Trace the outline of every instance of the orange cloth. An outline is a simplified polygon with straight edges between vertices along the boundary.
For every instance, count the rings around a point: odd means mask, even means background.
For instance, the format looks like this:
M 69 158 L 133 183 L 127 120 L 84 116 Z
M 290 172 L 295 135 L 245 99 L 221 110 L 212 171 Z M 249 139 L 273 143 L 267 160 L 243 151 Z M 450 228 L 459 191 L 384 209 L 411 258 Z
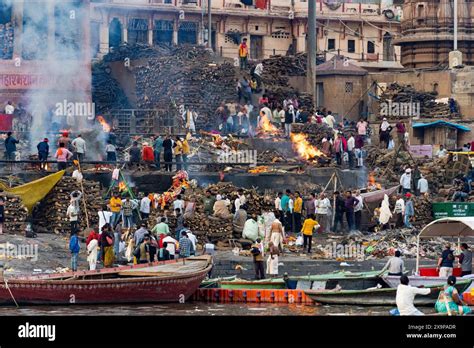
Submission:
M 245 43 L 241 43 L 239 47 L 239 57 L 243 58 L 248 56 L 248 48 L 246 44 Z

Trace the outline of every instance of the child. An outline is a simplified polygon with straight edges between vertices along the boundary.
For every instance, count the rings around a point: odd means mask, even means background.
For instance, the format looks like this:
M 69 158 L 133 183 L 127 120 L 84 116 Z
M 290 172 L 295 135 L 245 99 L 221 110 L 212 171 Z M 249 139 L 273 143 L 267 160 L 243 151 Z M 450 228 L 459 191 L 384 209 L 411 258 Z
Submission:
M 77 234 L 77 231 L 73 231 L 71 237 L 69 245 L 69 247 L 71 254 L 71 268 L 73 272 L 77 271 L 77 267 L 78 255 L 80 250 L 80 246 L 79 241 Z

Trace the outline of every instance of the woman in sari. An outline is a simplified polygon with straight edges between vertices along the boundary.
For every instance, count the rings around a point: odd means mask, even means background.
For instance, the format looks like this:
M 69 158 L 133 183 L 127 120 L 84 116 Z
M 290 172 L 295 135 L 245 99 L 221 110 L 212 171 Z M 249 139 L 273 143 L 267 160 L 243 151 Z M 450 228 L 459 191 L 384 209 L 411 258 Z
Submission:
M 103 260 L 104 267 L 112 267 L 115 260 L 114 249 L 113 251 L 114 240 L 114 236 L 111 230 L 110 224 L 105 224 L 102 229 L 101 240 L 101 248 Z
M 471 309 L 466 305 L 460 297 L 458 292 L 455 287 L 456 281 L 456 276 L 449 276 L 447 280 L 447 285 L 445 285 L 443 290 L 441 290 L 437 301 L 435 305 L 435 308 L 438 313 L 447 313 L 450 315 L 463 315 L 471 313 Z

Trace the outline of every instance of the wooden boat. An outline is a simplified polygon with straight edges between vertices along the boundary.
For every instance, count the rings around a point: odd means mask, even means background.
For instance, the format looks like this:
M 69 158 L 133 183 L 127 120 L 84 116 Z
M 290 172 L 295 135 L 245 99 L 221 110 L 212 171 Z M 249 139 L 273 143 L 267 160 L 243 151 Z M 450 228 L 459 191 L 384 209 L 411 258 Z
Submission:
M 409 276 L 409 285 L 416 287 L 423 286 L 427 286 L 441 284 L 447 284 L 447 277 L 422 276 L 412 275 L 414 276 Z M 390 287 L 395 288 L 400 284 L 400 276 L 387 276 L 389 275 L 381 277 Z M 465 279 L 474 279 L 474 275 L 469 275 L 461 278 L 457 278 L 458 280 Z
M 367 272 L 339 272 L 317 275 L 313 275 L 294 277 L 287 277 L 287 285 L 289 289 L 316 290 L 320 289 L 323 290 L 328 290 L 336 288 L 338 286 L 344 289 L 359 290 L 377 286 L 379 283 L 383 288 L 390 287 L 381 277 L 382 273 L 379 271 L 369 271 Z
M 188 299 L 197 289 L 212 267 L 212 256 L 205 255 L 197 257 L 146 264 L 105 269 L 94 271 L 73 272 L 58 274 L 5 278 L 0 280 L 0 304 L 12 304 L 16 302 L 20 304 L 90 304 L 103 303 L 107 304 L 122 303 L 177 302 Z
M 352 290 L 336 290 L 328 291 L 308 290 L 304 291 L 306 295 L 316 302 L 323 304 L 352 305 L 359 305 L 396 306 L 396 288 L 382 288 L 380 289 Z M 427 286 L 425 287 L 433 289 L 429 295 L 419 295 L 415 297 L 415 305 L 422 306 L 430 306 L 435 304 L 439 294 L 439 288 L 445 284 L 437 283 L 439 284 Z M 458 281 L 455 285 L 460 294 L 471 285 L 472 279 L 463 280 Z
M 200 288 L 219 288 L 222 281 L 233 281 L 237 279 L 237 276 L 230 276 L 228 277 L 223 277 L 207 279 L 202 282 L 199 287 Z
M 345 289 L 350 289 L 355 290 L 360 289 L 364 289 L 375 286 L 379 284 L 383 287 L 389 287 L 380 277 L 381 271 L 372 271 L 370 272 L 340 272 L 317 275 L 297 276 L 285 276 L 282 278 L 272 278 L 261 280 L 227 279 L 206 280 L 200 287 L 212 288 L 233 289 L 296 289 L 300 290 L 309 289 L 333 289 L 339 286 Z

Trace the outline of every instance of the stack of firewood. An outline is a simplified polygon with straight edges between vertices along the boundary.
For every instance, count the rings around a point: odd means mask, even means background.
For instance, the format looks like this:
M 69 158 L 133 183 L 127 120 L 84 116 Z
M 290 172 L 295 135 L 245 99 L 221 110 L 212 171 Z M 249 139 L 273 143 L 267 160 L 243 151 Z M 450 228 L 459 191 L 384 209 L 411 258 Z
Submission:
M 25 234 L 25 232 L 28 215 L 28 210 L 23 204 L 20 197 L 5 192 L 1 192 L 0 196 L 4 201 L 4 225 L 3 229 L 5 233 Z
M 106 63 L 100 62 L 102 63 L 97 63 L 92 66 L 92 97 L 96 106 L 96 112 L 102 113 L 107 112 L 113 109 L 121 109 L 130 108 L 129 102 L 123 90 L 119 84 L 111 75 L 111 69 Z
M 401 85 L 394 82 L 393 84 L 389 85 L 382 95 L 381 94 L 380 102 L 388 103 L 391 99 L 391 103 L 415 103 L 420 105 L 420 116 L 427 118 L 448 118 L 452 116 L 450 110 L 449 105 L 444 103 L 438 103 L 434 100 L 437 98 L 437 92 L 434 91 L 430 92 L 425 92 L 419 91 L 410 86 Z M 382 115 L 386 117 L 390 117 L 390 115 Z
M 215 111 L 223 101 L 227 102 L 235 100 L 236 96 L 237 77 L 235 67 L 228 63 L 216 64 L 208 50 L 201 46 L 191 47 L 186 47 L 173 48 L 169 53 L 156 58 L 150 58 L 147 65 L 135 69 L 137 93 L 137 106 L 141 108 L 157 108 L 176 115 L 178 123 L 182 123 L 181 116 L 179 109 L 182 104 L 198 114 L 195 122 L 198 129 L 214 128 L 218 123 L 214 115 Z
M 81 186 L 77 181 L 71 177 L 64 176 L 41 202 L 34 213 L 35 219 L 34 221 L 36 229 L 40 232 L 46 232 L 63 233 L 70 232 L 70 225 L 69 220 L 66 214 L 71 198 L 71 193 L 75 191 L 81 191 Z M 97 228 L 99 218 L 98 213 L 103 207 L 105 203 L 101 195 L 101 188 L 100 183 L 84 180 L 83 182 L 86 204 L 90 227 Z M 80 202 L 80 207 L 79 226 L 81 230 L 87 228 L 86 220 L 86 216 L 82 198 Z

